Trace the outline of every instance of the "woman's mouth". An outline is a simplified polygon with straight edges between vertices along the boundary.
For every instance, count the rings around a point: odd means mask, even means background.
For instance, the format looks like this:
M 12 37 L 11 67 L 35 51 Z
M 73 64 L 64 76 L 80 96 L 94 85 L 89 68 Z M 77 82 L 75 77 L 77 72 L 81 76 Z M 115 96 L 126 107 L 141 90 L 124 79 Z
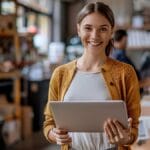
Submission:
M 95 47 L 99 46 L 104 42 L 91 41 L 89 41 L 88 44 L 93 47 Z

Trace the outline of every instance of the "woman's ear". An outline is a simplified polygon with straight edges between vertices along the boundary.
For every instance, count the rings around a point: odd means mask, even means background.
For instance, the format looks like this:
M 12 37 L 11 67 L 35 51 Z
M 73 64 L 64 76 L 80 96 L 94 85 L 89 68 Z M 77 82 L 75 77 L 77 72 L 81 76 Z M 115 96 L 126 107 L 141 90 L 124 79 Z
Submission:
M 80 26 L 81 25 L 77 24 L 77 31 L 79 38 L 80 36 Z

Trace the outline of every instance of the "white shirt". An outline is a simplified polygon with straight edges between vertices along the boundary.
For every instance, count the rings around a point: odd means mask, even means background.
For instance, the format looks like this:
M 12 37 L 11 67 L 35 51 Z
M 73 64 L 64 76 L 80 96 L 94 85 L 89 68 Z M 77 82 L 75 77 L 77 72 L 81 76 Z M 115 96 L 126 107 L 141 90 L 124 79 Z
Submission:
M 106 86 L 105 81 L 101 72 L 93 73 L 80 71 L 78 69 L 66 93 L 64 97 L 64 101 L 93 101 L 110 100 L 111 98 L 109 91 Z M 103 133 L 90 133 L 72 132 L 70 133 L 69 133 L 72 139 L 72 149 L 75 150 L 105 150 L 114 147 L 114 145 L 109 144 L 109 142 L 105 134 Z

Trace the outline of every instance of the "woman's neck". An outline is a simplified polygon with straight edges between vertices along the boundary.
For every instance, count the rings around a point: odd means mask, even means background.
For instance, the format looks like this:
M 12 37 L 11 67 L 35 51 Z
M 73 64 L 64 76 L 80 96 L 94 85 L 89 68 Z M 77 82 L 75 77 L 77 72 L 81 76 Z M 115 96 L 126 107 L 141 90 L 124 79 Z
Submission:
M 84 53 L 78 60 L 77 63 L 77 68 L 80 70 L 90 72 L 97 72 L 101 70 L 101 67 L 105 62 L 107 58 L 107 57 L 108 56 L 104 55 L 100 57 L 101 56 L 95 56 Z

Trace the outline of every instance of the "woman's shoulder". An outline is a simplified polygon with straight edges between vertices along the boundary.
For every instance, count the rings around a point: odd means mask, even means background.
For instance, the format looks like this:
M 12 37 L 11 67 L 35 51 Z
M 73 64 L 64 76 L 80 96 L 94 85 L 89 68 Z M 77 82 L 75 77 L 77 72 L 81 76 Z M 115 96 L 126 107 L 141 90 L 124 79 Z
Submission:
M 131 67 L 131 65 L 117 60 L 110 58 L 110 60 L 112 64 L 111 70 L 120 73 L 118 72 L 123 72 L 129 74 L 135 72 L 135 71 L 133 67 L 132 65 Z
M 60 65 L 57 67 L 56 68 L 54 71 L 54 73 L 59 73 L 60 74 L 67 73 L 69 71 L 74 71 L 76 67 L 76 60 L 74 60 L 65 64 Z

